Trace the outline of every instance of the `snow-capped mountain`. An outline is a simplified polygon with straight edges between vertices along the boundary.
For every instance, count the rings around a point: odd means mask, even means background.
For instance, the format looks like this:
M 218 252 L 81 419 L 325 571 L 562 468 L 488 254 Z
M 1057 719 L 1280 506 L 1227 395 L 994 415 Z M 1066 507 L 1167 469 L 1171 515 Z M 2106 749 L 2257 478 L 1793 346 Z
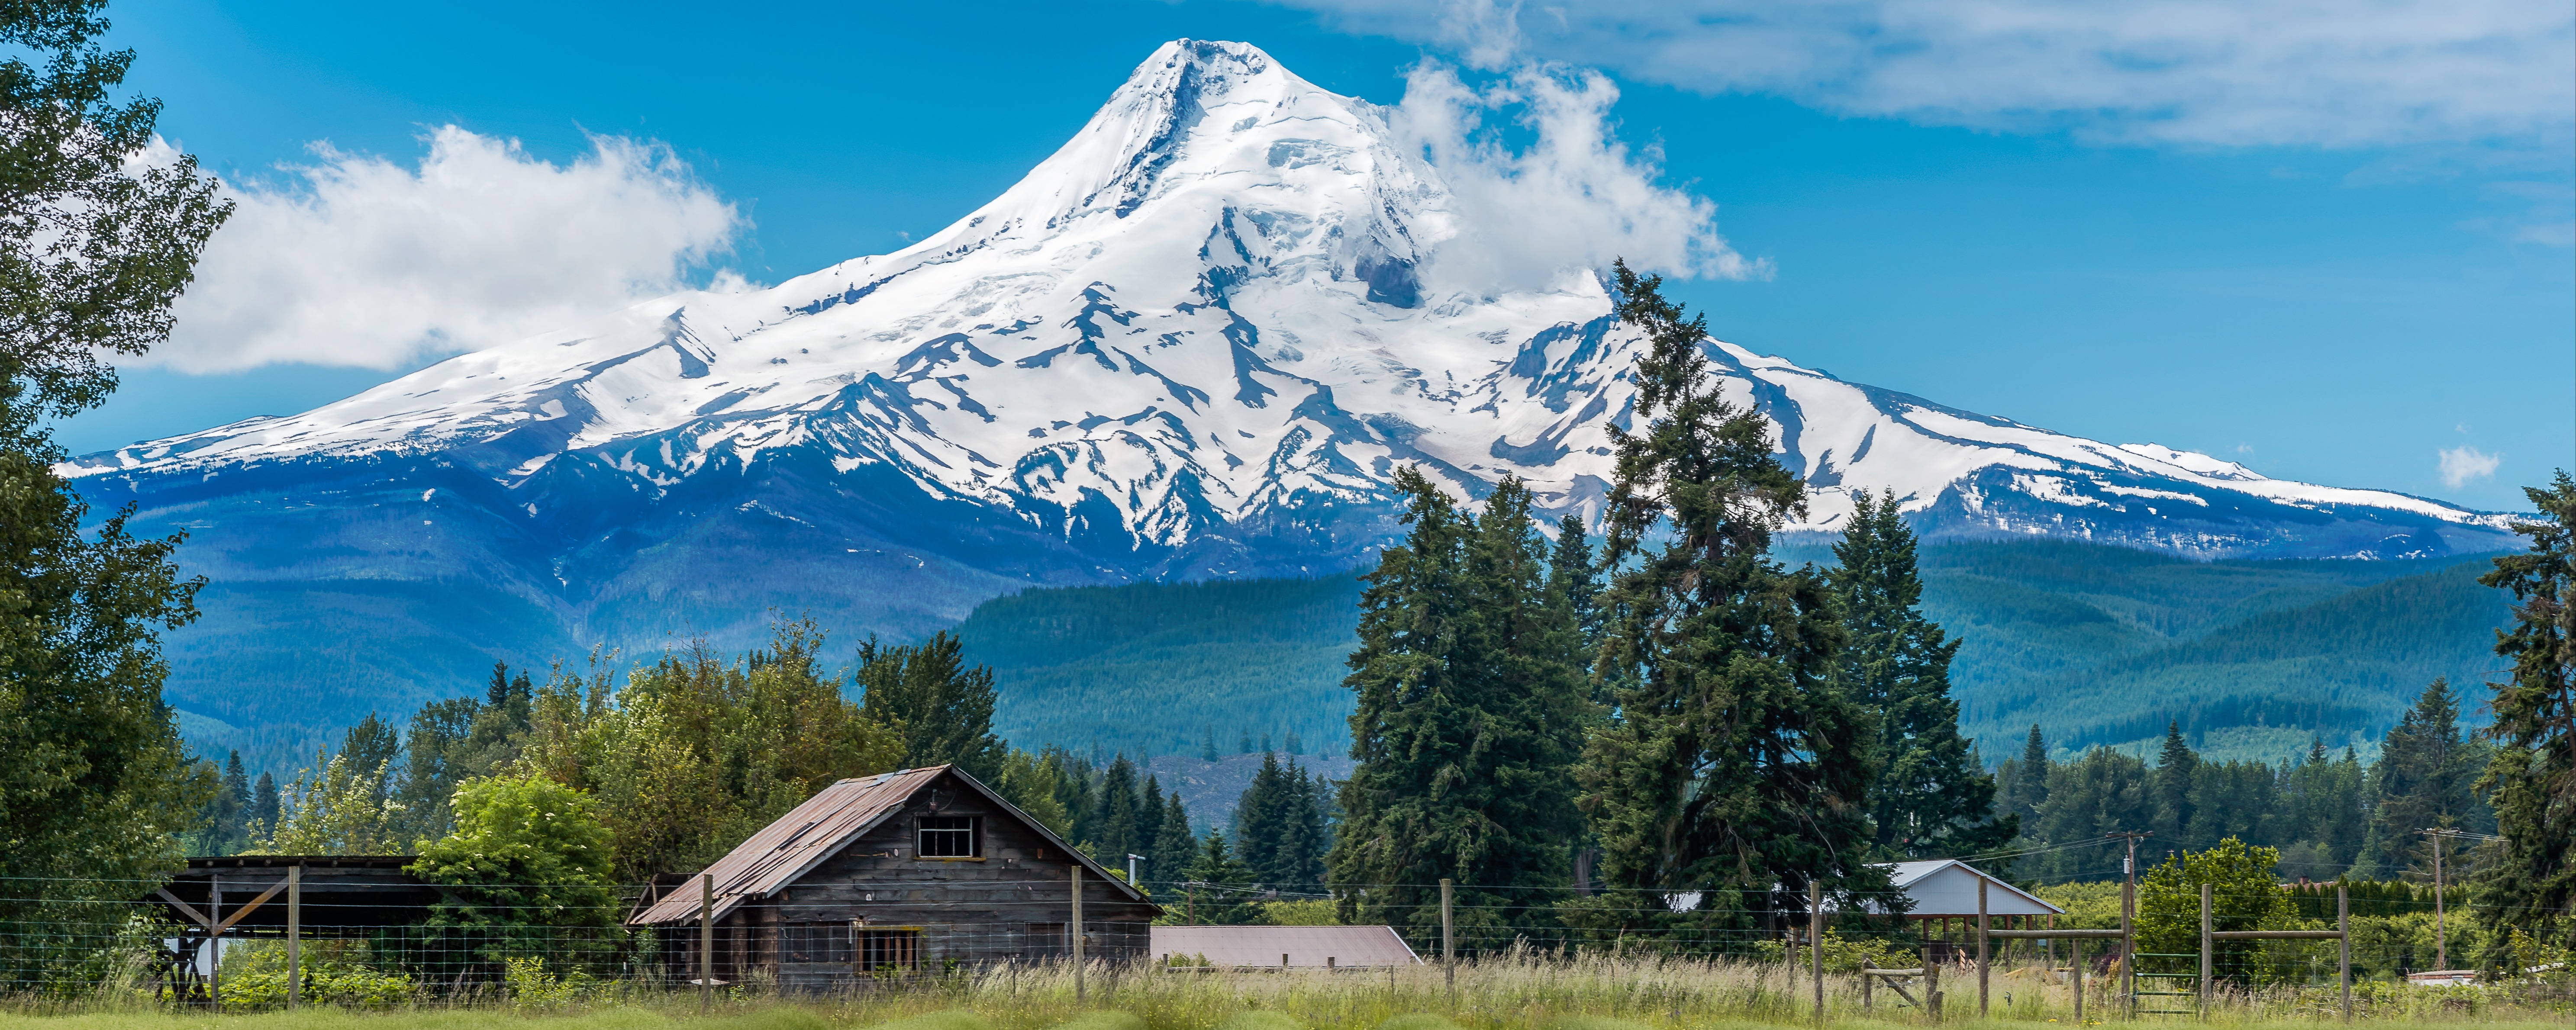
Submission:
M 1546 291 L 1439 291 L 1423 273 L 1462 228 L 1442 171 L 1397 142 L 1384 109 L 1313 86 L 1248 44 L 1181 40 L 1160 47 L 1074 138 L 998 199 L 905 251 L 849 261 L 763 290 L 666 296 L 599 323 L 462 356 L 300 416 L 261 418 L 82 458 L 65 468 L 101 507 L 135 499 L 152 522 L 191 528 L 190 559 L 223 583 L 439 584 L 474 591 L 498 626 L 529 605 L 589 633 L 729 631 L 773 608 L 838 613 L 846 626 L 903 632 L 947 623 L 979 599 L 1023 584 L 1334 571 L 1393 537 L 1386 482 L 1399 463 L 1422 464 L 1471 497 L 1516 473 L 1552 508 L 1591 513 L 1611 476 L 1606 430 L 1633 417 L 1629 374 L 1641 339 L 1608 319 L 1611 302 L 1596 271 L 1571 271 Z M 1892 489 L 1929 536 L 2055 535 L 2204 555 L 2405 555 L 2485 548 L 2501 541 L 2501 518 L 2401 494 L 2286 483 L 2202 454 L 2085 440 L 1863 386 L 1715 340 L 1707 347 L 1731 394 L 1775 421 L 1783 460 L 1814 488 L 1807 530 L 1836 530 L 1852 490 Z

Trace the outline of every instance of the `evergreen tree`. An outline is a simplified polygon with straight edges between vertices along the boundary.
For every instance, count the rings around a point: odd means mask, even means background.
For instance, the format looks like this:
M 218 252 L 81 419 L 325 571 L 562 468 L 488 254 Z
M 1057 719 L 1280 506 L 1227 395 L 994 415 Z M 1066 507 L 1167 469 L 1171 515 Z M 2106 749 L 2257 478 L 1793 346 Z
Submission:
M 1157 778 L 1148 773 L 1136 804 L 1134 851 L 1143 854 L 1150 862 L 1153 848 L 1159 837 L 1161 823 L 1165 813 L 1164 797 Z
M 882 726 L 901 729 L 908 766 L 919 767 L 953 763 L 984 783 L 997 779 L 1008 747 L 990 728 L 996 698 L 990 668 L 965 666 L 961 639 L 943 631 L 917 646 L 882 645 L 872 636 L 859 646 L 857 679 L 864 692 L 863 712 Z
M 1282 763 L 1275 754 L 1267 754 L 1262 767 L 1239 801 L 1236 814 L 1238 853 L 1252 873 L 1255 882 L 1269 890 L 1294 893 L 1315 893 L 1321 890 L 1326 845 L 1325 828 L 1316 793 L 1319 785 L 1292 758 Z
M 1398 469 L 1394 487 L 1409 498 L 1407 541 L 1384 551 L 1363 595 L 1359 637 L 1345 682 L 1358 696 L 1350 724 L 1357 767 L 1341 790 L 1345 821 L 1329 861 L 1331 883 L 1341 887 L 1345 921 L 1388 922 L 1418 941 L 1438 933 L 1437 880 L 1457 881 L 1459 916 L 1470 925 L 1535 927 L 1545 919 L 1541 906 L 1564 892 L 1570 878 L 1570 846 L 1581 828 L 1568 777 L 1591 713 L 1576 628 L 1546 595 L 1547 544 L 1529 518 L 1530 492 L 1509 476 L 1489 495 L 1481 520 L 1464 511 L 1414 467 Z
M 2178 720 L 2169 720 L 2168 734 L 2163 742 L 2152 784 L 2154 831 L 2160 839 L 2178 848 L 2187 846 L 2187 834 L 2193 817 L 2192 788 L 2199 759 L 2179 731 Z
M 1840 689 L 1849 699 L 1876 714 L 1878 770 L 1871 780 L 1869 804 L 1881 853 L 1908 859 L 1967 855 L 1999 848 L 2019 832 L 2018 814 L 1995 815 L 1995 777 L 1984 772 L 1958 727 L 1958 704 L 1950 697 L 1948 668 L 1960 645 L 1920 612 L 1921 585 L 1916 564 L 1916 537 L 1900 516 L 1892 493 L 1876 498 L 1862 490 L 1852 494 L 1854 512 L 1834 550 L 1839 563 L 1829 577 L 1847 639 L 1839 669 Z
M 1219 761 L 1220 757 L 1212 728 L 1204 731 L 1200 757 L 1202 761 L 1213 763 Z
M 200 811 L 201 827 L 187 837 L 186 851 L 192 856 L 214 856 L 235 854 L 249 842 L 248 823 L 250 800 L 250 784 L 238 750 L 233 750 L 216 775 L 218 786 Z
M 1619 475 L 1606 504 L 1605 563 L 1626 569 L 1602 598 L 1609 617 L 1595 674 L 1611 682 L 1616 716 L 1591 738 L 1585 800 L 1601 838 L 1605 879 L 1631 891 L 1697 890 L 1701 906 L 1678 921 L 1706 927 L 1759 925 L 1763 913 L 1804 911 L 1808 883 L 1819 880 L 1848 908 L 1862 894 L 1888 891 L 1887 872 L 1868 861 L 1872 720 L 1831 682 L 1843 635 L 1825 578 L 1811 570 L 1787 571 L 1766 554 L 1774 534 L 1789 516 L 1804 512 L 1803 483 L 1775 460 L 1770 432 L 1758 413 L 1726 403 L 1706 369 L 1704 323 L 1659 296 L 1660 277 L 1641 277 L 1617 264 L 1618 319 L 1647 337 L 1635 374 L 1641 435 L 1613 428 Z M 1667 919 L 1650 905 L 1631 918 Z
M 29 0 L 0 8 L 0 191 L 8 198 L 0 222 L 0 669 L 0 879 L 13 885 L 0 900 L 0 925 L 25 926 L 48 920 L 108 921 L 121 918 L 71 906 L 132 901 L 133 886 L 181 865 L 182 838 L 218 786 L 216 770 L 189 760 L 161 690 L 166 673 L 158 633 L 191 623 L 201 579 L 183 579 L 171 559 L 180 538 L 140 539 L 128 532 L 129 507 L 83 532 L 90 510 L 53 468 L 67 457 L 48 427 L 104 402 L 117 383 L 107 359 L 145 354 L 171 330 L 170 306 L 190 282 L 196 256 L 230 209 L 190 156 L 138 160 L 153 143 L 158 102 L 121 86 L 135 54 L 100 46 L 108 27 L 102 0 Z M 0 980 L 35 988 L 53 939 L 16 933 L 0 940 Z
M 2040 725 L 2033 723 L 2020 758 L 2007 762 L 1998 774 L 1999 811 L 2019 818 L 2025 826 L 2032 823 L 2048 796 L 2048 780 L 2052 765 Z
M 1164 799 L 1164 809 L 1145 871 L 1146 880 L 1161 885 L 1161 891 L 1167 896 L 1176 890 L 1172 885 L 1188 878 L 1188 871 L 1197 851 L 1197 842 L 1179 792 L 1175 790 Z
M 2025 826 L 2025 835 L 2040 844 L 2069 844 L 2099 838 L 2112 831 L 2137 831 L 2150 825 L 2155 807 L 2148 787 L 2152 774 L 2144 760 L 2106 748 L 2095 748 L 2066 763 L 2055 764 L 2048 781 L 2047 799 L 2037 807 L 2037 816 Z M 2049 882 L 2102 878 L 2105 874 L 2099 854 L 2086 850 L 2062 850 L 2024 858 L 2016 866 L 2024 874 Z
M 1084 843 L 1091 845 L 1095 858 L 1106 864 L 1123 868 L 1125 854 L 1134 853 L 1145 841 L 1139 838 L 1138 789 L 1135 765 L 1122 754 L 1116 757 L 1105 772 L 1096 800 L 1096 809 L 1089 838 Z
M 1050 768 L 1055 787 L 1057 802 L 1069 816 L 1070 826 L 1065 838 L 1078 845 L 1095 837 L 1098 817 L 1093 781 L 1098 772 L 1087 762 L 1062 746 L 1050 745 L 1041 752 L 1040 760 Z
M 2487 733 L 2497 746 L 2477 787 L 2490 800 L 2504 844 L 2479 881 L 2489 902 L 2480 913 L 2492 941 L 2505 941 L 2504 926 L 2524 927 L 2538 936 L 2576 924 L 2569 914 L 2576 901 L 2576 682 L 2576 557 L 2576 480 L 2562 469 L 2548 488 L 2526 488 L 2526 495 L 2544 519 L 2513 527 L 2532 541 L 2528 551 L 2494 559 L 2495 569 L 2479 581 L 2510 592 L 2515 602 L 2511 627 L 2499 632 L 2496 654 L 2513 662 L 2509 680 L 2492 684 L 2494 723 Z
M 400 752 L 399 739 L 392 727 L 371 711 L 358 723 L 346 731 L 338 754 L 360 770 L 374 771 L 379 794 L 376 800 L 380 802 L 391 798 L 396 770 L 394 763 Z
M 263 839 L 274 833 L 281 819 L 282 807 L 279 788 L 272 774 L 264 770 L 253 788 L 249 811 L 250 825 L 248 829 L 251 836 Z
M 1196 923 L 1211 925 L 1245 925 L 1259 922 L 1261 916 L 1250 870 L 1234 856 L 1221 832 L 1210 831 L 1185 873 L 1185 911 L 1191 913 Z
M 2481 768 L 2488 764 L 2486 750 L 2465 739 L 2459 727 L 2457 695 L 2438 677 L 2383 738 L 2381 758 L 2373 770 L 2376 804 L 2373 816 L 2384 851 L 2380 858 L 2390 866 L 2428 881 L 2432 873 L 2432 850 L 2438 842 L 2419 831 L 2438 827 L 2484 833 L 2491 829 L 2491 813 L 2471 789 Z

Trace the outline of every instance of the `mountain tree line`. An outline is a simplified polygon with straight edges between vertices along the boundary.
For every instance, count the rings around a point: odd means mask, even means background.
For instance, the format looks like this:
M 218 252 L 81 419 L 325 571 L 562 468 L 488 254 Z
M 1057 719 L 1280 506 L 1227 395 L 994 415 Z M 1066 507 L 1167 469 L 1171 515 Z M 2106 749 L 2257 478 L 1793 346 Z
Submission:
M 1349 660 L 1355 771 L 1340 791 L 1344 816 L 1328 866 L 1346 920 L 1391 923 L 1422 939 L 1437 930 L 1436 882 L 1454 880 L 1458 918 L 1472 938 L 1499 941 L 1546 926 L 1613 934 L 1642 929 L 1744 930 L 1805 910 L 1811 882 L 1851 909 L 1855 898 L 1888 890 L 1884 860 L 1990 848 L 2014 837 L 2019 820 L 1993 811 L 1995 785 L 1959 732 L 1947 672 L 1957 645 L 1920 614 L 1913 538 L 1890 497 L 1858 497 L 1832 570 L 1787 567 L 1769 557 L 1773 534 L 1806 511 L 1805 484 L 1776 460 L 1766 422 L 1722 397 L 1702 351 L 1706 326 L 1620 263 L 1616 316 L 1646 339 L 1636 370 L 1638 431 L 1612 429 L 1619 459 L 1597 553 L 1580 520 L 1562 520 L 1552 545 L 1532 518 L 1527 486 L 1507 476 L 1473 514 L 1414 468 L 1397 473 L 1409 533 L 1366 578 L 1358 645 Z M 1571 872 L 1578 851 L 1596 854 L 1605 892 L 1578 897 Z

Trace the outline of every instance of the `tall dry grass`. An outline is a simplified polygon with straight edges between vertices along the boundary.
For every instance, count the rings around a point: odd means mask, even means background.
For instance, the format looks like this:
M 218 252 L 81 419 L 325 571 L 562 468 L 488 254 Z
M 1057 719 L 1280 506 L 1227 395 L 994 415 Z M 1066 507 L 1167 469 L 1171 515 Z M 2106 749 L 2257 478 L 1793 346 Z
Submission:
M 1699 1030 L 1720 1027 L 1813 1027 L 1815 981 L 1779 962 L 1706 961 L 1651 955 L 1555 956 L 1525 951 L 1458 965 L 1454 985 L 1436 964 L 1389 969 L 1172 971 L 1094 963 L 1085 969 L 1078 998 L 1073 967 L 1060 963 L 1001 967 L 905 982 L 873 983 L 858 991 L 823 997 L 779 998 L 755 988 L 726 990 L 702 1016 L 697 995 L 604 986 L 577 1000 L 533 1004 L 501 996 L 367 1012 L 322 1008 L 229 1015 L 167 1010 L 129 995 L 0 1012 L 0 1030 L 471 1030 L 526 1023 L 553 1030 L 831 1030 L 866 1027 L 884 1030 Z M 2377 1025 L 2431 1023 L 2564 1028 L 2576 1024 L 2576 1005 L 2485 988 L 2423 989 L 2377 984 L 2356 991 L 2357 1018 Z M 1945 1026 L 2074 1025 L 2070 988 L 2035 968 L 1997 969 L 1990 980 L 1989 1015 L 1978 1018 L 1974 972 L 1944 969 Z M 2326 1027 L 2340 1022 L 2332 986 L 2223 994 L 2208 1022 L 2233 1028 Z M 1924 1026 L 1929 1020 L 1881 987 L 1875 1009 L 1864 1010 L 1855 976 L 1827 974 L 1825 1023 L 1833 1027 Z M 2107 982 L 2088 982 L 2086 1023 L 2131 1021 L 2102 997 Z M 2141 1026 L 2200 1022 L 2190 1017 L 2140 1016 Z

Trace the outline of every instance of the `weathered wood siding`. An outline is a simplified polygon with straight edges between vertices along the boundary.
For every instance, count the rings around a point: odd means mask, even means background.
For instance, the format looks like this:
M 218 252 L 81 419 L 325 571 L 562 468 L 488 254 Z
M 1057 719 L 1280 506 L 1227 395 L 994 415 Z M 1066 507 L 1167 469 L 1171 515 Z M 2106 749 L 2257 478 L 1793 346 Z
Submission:
M 734 983 L 751 971 L 768 975 L 786 992 L 840 991 L 873 979 L 861 962 L 892 963 L 896 974 L 935 974 L 950 966 L 1063 957 L 1069 950 L 1064 927 L 1070 920 L 1071 856 L 976 791 L 945 775 L 769 899 L 747 903 L 719 923 L 717 978 Z M 1156 906 L 1129 900 L 1121 888 L 1086 870 L 1084 898 L 1085 956 L 1114 961 L 1146 958 Z M 918 819 L 925 815 L 977 817 L 981 854 L 974 858 L 922 858 L 918 853 Z M 691 955 L 676 966 L 694 970 L 696 927 L 666 928 Z

